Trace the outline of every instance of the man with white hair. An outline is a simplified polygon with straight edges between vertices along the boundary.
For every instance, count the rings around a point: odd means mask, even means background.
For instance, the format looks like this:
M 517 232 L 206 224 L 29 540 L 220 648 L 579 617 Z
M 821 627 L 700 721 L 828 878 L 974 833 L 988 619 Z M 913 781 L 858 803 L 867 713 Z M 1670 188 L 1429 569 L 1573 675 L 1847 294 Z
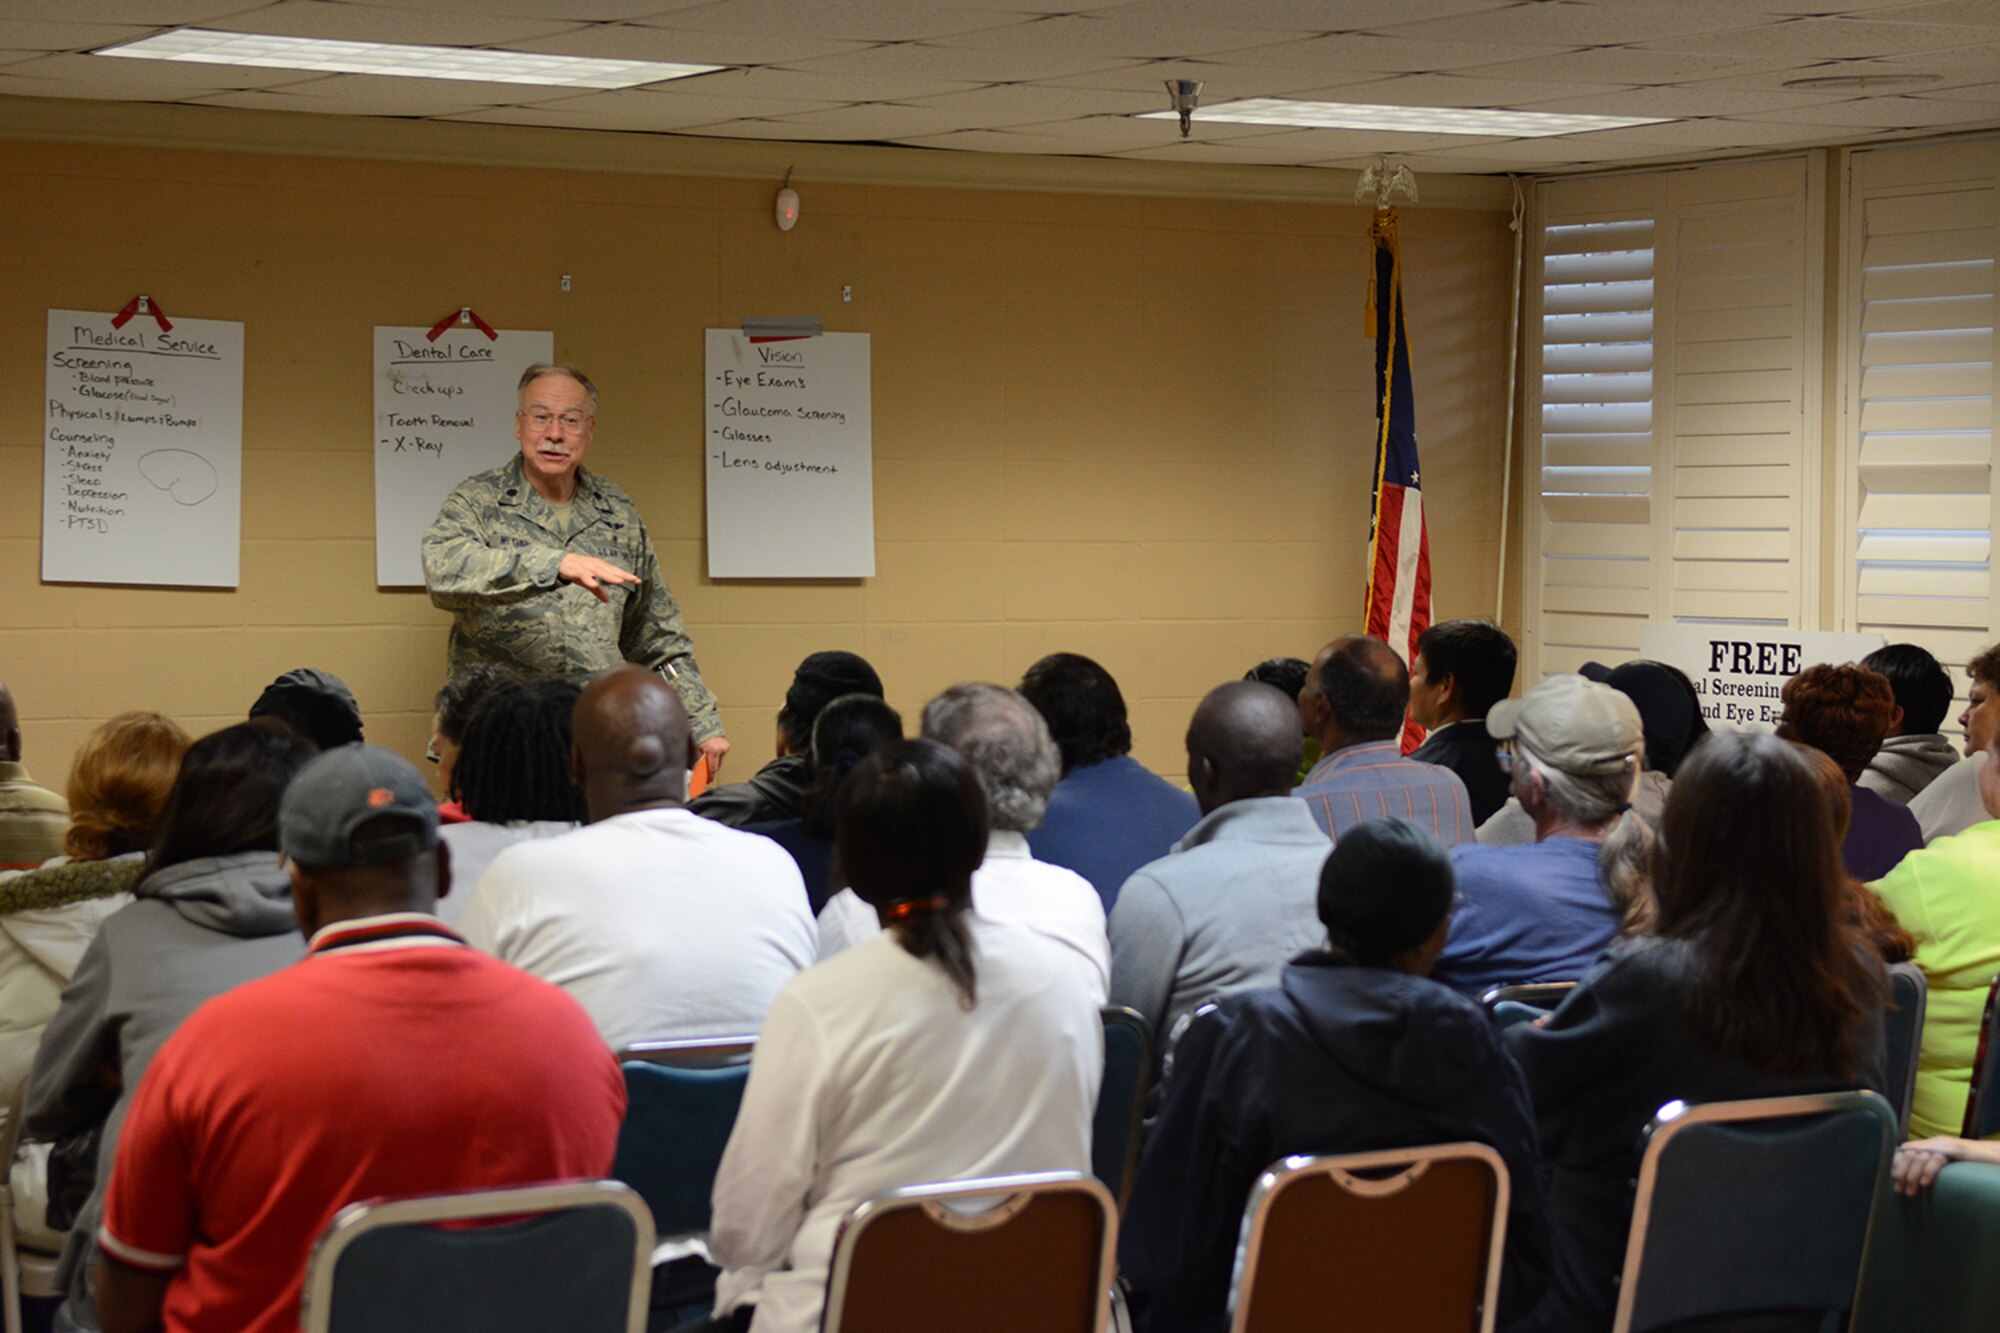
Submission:
M 1625 693 L 1578 675 L 1549 676 L 1520 700 L 1502 701 L 1487 714 L 1487 728 L 1497 741 L 1512 742 L 1511 781 L 1513 794 L 1534 823 L 1536 841 L 1520 846 L 1459 845 L 1451 849 L 1460 895 L 1448 944 L 1430 975 L 1444 984 L 1474 994 L 1495 985 L 1576 981 L 1649 900 L 1643 869 L 1652 841 L 1650 826 L 1630 809 L 1645 742 L 1639 711 Z
M 1039 826 L 1060 775 L 1060 753 L 1041 714 L 1018 692 L 990 684 L 963 684 L 947 690 L 924 707 L 921 735 L 956 750 L 977 776 L 987 802 L 990 831 L 985 859 L 971 880 L 973 909 L 984 918 L 1022 924 L 1072 949 L 1088 972 L 1100 1005 L 1108 995 L 1111 964 L 1104 909 L 1089 881 L 1073 871 L 1033 858 L 1025 834 Z M 820 959 L 880 934 L 878 914 L 851 889 L 843 889 L 828 900 L 818 919 Z

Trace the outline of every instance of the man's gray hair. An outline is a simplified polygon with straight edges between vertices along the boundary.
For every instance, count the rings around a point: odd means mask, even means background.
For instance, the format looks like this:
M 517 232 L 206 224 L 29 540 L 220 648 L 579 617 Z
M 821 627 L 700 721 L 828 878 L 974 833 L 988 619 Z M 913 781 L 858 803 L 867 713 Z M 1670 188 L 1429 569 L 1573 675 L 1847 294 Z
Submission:
M 566 363 L 533 363 L 524 370 L 517 384 L 517 396 L 524 395 L 529 385 L 538 378 L 549 375 L 559 375 L 572 379 L 586 391 L 592 415 L 597 413 L 599 402 L 598 389 L 586 374 L 577 368 Z
M 922 717 L 921 736 L 948 746 L 963 757 L 975 773 L 987 799 L 992 829 L 1026 833 L 1040 826 L 1050 796 L 1061 775 L 1059 751 L 1041 714 L 1019 692 L 991 684 L 964 684 L 950 688 L 926 705 Z
M 1585 827 L 1595 827 L 1615 818 L 1629 805 L 1637 782 L 1639 768 L 1636 758 L 1620 771 L 1611 774 L 1591 776 L 1574 774 L 1546 762 L 1518 741 L 1513 758 L 1514 771 L 1530 770 L 1542 776 L 1546 800 L 1566 822 Z

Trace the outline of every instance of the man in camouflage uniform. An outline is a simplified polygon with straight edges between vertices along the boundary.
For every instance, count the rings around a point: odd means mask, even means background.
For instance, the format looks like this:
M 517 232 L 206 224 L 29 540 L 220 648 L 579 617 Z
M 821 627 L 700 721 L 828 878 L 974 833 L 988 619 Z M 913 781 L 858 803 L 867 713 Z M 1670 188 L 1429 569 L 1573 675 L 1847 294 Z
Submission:
M 663 672 L 679 689 L 702 753 L 714 774 L 728 750 L 716 701 L 700 675 L 682 619 L 635 504 L 619 487 L 580 467 L 594 435 L 597 390 L 583 374 L 567 366 L 532 365 L 523 373 L 515 428 L 522 452 L 502 467 L 469 477 L 451 493 L 422 541 L 425 578 L 434 604 L 455 614 L 448 647 L 451 671 L 476 662 L 494 662 L 528 674 L 579 677 L 628 661 Z

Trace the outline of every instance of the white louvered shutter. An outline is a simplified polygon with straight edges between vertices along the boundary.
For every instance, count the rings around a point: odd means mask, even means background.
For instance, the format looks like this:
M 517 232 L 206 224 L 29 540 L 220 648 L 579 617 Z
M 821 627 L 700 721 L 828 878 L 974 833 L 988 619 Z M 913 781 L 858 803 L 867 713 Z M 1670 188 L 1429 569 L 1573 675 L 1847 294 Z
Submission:
M 1846 533 L 1841 604 L 1843 626 L 1922 644 L 1951 667 L 1963 695 L 1962 664 L 1994 638 L 1992 414 L 1996 226 L 2000 220 L 2000 140 L 1860 151 L 1851 160 L 1842 357 L 1845 390 Z
M 1543 183 L 1539 188 L 1539 273 L 1529 419 L 1540 495 L 1529 520 L 1528 672 L 1569 671 L 1590 658 L 1613 663 L 1636 656 L 1643 626 L 1671 621 L 1803 625 L 1816 588 L 1816 455 L 1809 449 L 1804 413 L 1819 391 L 1819 252 L 1812 217 L 1817 180 L 1808 158 Z

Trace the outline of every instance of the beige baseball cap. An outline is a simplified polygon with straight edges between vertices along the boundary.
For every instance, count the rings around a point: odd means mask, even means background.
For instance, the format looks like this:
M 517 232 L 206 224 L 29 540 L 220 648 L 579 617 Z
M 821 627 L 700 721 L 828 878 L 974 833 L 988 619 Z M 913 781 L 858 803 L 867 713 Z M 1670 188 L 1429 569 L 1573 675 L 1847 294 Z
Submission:
M 1504 700 L 1490 709 L 1485 720 L 1489 734 L 1500 740 L 1512 739 L 1550 767 L 1581 776 L 1609 776 L 1632 768 L 1645 746 L 1640 715 L 1631 700 L 1620 691 L 1571 673 L 1547 677 L 1520 699 Z

